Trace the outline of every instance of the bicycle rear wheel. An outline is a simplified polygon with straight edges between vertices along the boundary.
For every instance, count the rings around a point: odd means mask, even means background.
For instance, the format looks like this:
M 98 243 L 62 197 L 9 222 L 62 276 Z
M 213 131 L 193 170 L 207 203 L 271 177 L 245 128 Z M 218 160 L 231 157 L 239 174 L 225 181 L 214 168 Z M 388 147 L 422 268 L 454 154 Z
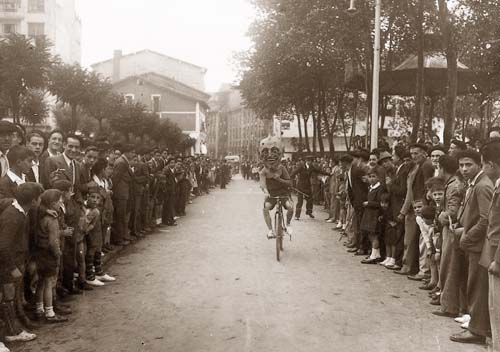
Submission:
M 283 223 L 282 213 L 278 211 L 276 211 L 275 218 L 275 224 L 276 246 L 276 255 L 277 261 L 280 261 L 280 256 L 283 249 L 283 238 L 284 234 Z

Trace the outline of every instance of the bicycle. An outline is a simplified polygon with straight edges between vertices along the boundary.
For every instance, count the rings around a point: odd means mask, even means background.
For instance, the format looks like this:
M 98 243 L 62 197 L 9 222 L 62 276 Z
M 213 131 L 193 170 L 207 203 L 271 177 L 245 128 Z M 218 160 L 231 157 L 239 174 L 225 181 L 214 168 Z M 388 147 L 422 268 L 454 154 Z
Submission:
M 289 235 L 291 241 L 291 236 L 286 230 L 285 217 L 283 213 L 283 200 L 286 202 L 290 198 L 285 196 L 279 196 L 277 197 L 268 197 L 271 199 L 277 199 L 276 209 L 275 213 L 274 230 L 274 236 L 276 240 L 276 256 L 278 263 L 280 260 L 281 252 L 284 250 L 283 245 L 283 240 L 285 233 Z

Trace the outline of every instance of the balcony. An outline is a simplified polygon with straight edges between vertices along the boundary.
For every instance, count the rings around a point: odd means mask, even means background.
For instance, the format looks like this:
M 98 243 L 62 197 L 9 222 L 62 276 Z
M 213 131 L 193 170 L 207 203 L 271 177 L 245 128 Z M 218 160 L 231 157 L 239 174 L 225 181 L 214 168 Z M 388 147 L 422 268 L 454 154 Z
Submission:
M 0 0 L 0 18 L 5 19 L 20 19 L 24 18 L 24 14 L 20 11 L 21 5 L 21 4 L 20 0 Z

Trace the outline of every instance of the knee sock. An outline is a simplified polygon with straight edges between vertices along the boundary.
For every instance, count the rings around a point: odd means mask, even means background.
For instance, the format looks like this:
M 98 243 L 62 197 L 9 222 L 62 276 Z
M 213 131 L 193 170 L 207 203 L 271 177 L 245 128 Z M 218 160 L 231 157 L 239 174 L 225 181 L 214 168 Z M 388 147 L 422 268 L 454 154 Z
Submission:
M 45 312 L 44 307 L 44 306 L 43 302 L 37 302 L 36 305 L 36 313 L 43 313 Z
M 52 306 L 50 307 L 46 307 L 45 310 L 45 316 L 48 317 L 54 317 L 55 315 L 54 311 Z

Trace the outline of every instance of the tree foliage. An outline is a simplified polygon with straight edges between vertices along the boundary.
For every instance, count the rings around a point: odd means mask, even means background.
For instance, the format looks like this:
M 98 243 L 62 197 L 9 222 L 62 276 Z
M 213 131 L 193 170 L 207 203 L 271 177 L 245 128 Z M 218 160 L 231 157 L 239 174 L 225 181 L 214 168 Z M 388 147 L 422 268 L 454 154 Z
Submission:
M 21 35 L 11 34 L 0 42 L 0 98 L 4 106 L 9 110 L 14 122 L 19 123 L 22 104 L 25 98 L 29 100 L 28 94 L 31 89 L 44 89 L 48 81 L 48 73 L 56 59 L 51 56 L 50 51 L 51 43 L 43 37 L 38 37 L 34 40 Z

